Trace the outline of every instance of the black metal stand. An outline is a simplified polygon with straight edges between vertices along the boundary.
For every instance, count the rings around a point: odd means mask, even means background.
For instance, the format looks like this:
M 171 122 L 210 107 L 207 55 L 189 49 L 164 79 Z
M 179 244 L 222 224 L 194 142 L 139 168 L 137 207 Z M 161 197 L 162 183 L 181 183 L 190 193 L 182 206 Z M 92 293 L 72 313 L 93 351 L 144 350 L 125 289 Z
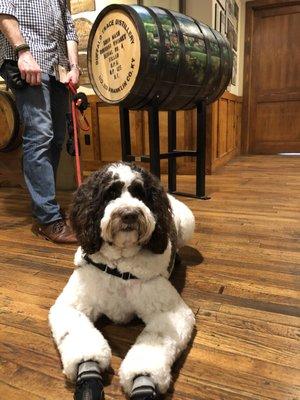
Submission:
M 184 196 L 193 197 L 205 200 L 210 198 L 205 195 L 205 163 L 206 141 L 206 114 L 205 103 L 200 103 L 197 108 L 197 144 L 196 151 L 190 150 L 181 151 L 176 149 L 177 145 L 176 136 L 176 111 L 168 111 L 168 153 L 160 153 L 159 134 L 159 110 L 155 107 L 150 107 L 147 109 L 148 113 L 149 133 L 149 143 L 150 155 L 135 156 L 131 154 L 129 110 L 120 106 L 121 139 L 122 149 L 122 161 L 134 161 L 149 162 L 151 172 L 160 178 L 160 159 L 168 159 L 168 189 L 170 193 Z M 184 156 L 196 157 L 196 194 L 185 193 L 176 191 L 176 158 Z

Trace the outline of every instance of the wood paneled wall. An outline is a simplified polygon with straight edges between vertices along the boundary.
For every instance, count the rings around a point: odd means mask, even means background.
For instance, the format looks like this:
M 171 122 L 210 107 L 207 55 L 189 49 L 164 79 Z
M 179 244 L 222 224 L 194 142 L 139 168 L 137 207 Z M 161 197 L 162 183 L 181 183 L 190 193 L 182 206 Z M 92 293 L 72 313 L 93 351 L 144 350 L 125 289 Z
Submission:
M 241 115 L 242 99 L 226 91 L 218 101 L 207 107 L 207 136 L 206 171 L 210 174 L 240 153 L 241 137 Z M 89 96 L 90 107 L 85 114 L 90 123 L 91 129 L 89 133 L 81 132 L 80 140 L 82 167 L 85 175 L 98 168 L 105 163 L 121 159 L 121 149 L 120 130 L 119 111 L 117 106 L 109 106 L 102 104 L 96 96 Z M 130 116 L 132 151 L 135 155 L 149 154 L 148 120 L 146 111 L 131 111 Z M 177 111 L 177 149 L 184 150 L 196 148 L 196 110 Z M 177 174 L 195 174 L 195 161 L 192 157 L 177 158 Z M 160 128 L 160 142 L 161 152 L 167 151 L 167 112 L 159 112 Z M 162 173 L 167 173 L 167 161 L 162 159 L 161 164 Z
M 242 106 L 242 101 L 241 97 L 236 96 L 226 91 L 221 98 L 210 106 L 211 108 L 211 118 L 210 141 L 211 139 L 209 156 L 211 156 L 210 165 L 210 173 L 214 172 L 215 170 L 224 165 L 231 159 L 240 154 L 241 144 L 241 128 Z
M 121 148 L 120 131 L 119 110 L 117 106 L 107 106 L 100 102 L 97 96 L 89 96 L 90 107 L 86 110 L 86 117 L 90 125 L 90 132 L 80 132 L 81 163 L 84 176 L 88 175 L 91 171 L 96 170 L 104 164 L 122 159 Z M 241 98 L 226 92 L 218 101 L 207 107 L 207 140 L 206 163 L 206 171 L 209 175 L 240 153 L 241 137 Z M 135 155 L 149 154 L 149 145 L 147 112 L 143 111 L 130 111 L 130 116 L 132 151 Z M 182 150 L 195 149 L 196 143 L 196 110 L 177 111 L 177 148 Z M 12 153 L 0 153 L 0 184 L 23 184 L 21 169 L 21 147 Z M 195 174 L 195 162 L 193 157 L 177 158 L 177 173 L 184 175 Z M 160 112 L 160 144 L 162 153 L 167 151 L 167 112 Z M 161 173 L 167 173 L 167 160 L 161 160 Z

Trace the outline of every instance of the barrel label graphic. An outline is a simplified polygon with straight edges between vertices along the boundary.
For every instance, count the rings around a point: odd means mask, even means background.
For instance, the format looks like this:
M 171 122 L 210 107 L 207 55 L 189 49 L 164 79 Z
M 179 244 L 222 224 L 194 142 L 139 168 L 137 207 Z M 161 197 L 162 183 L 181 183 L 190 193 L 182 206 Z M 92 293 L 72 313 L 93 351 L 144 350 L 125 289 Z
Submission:
M 102 100 L 111 104 L 119 104 L 130 109 L 140 109 L 152 106 L 158 107 L 163 110 L 174 110 L 195 108 L 200 102 L 211 103 L 221 96 L 230 81 L 232 66 L 232 54 L 228 41 L 220 34 L 201 22 L 183 14 L 158 7 L 149 7 L 138 5 L 122 5 L 114 4 L 106 7 L 98 15 L 91 31 L 88 48 L 88 69 L 91 82 L 96 93 Z
M 121 10 L 117 12 L 107 14 L 100 23 L 96 30 L 91 52 L 92 58 L 92 65 L 94 66 L 93 79 L 103 97 L 109 101 L 119 100 L 125 97 L 131 90 L 139 70 L 140 56 L 140 41 L 135 27 L 131 19 Z

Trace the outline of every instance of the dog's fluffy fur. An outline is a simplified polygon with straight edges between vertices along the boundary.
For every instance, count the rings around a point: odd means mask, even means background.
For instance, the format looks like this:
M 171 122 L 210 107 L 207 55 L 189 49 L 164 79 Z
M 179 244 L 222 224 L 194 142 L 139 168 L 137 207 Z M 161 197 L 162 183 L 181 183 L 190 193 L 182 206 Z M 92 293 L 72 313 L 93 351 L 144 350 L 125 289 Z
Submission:
M 176 250 L 189 240 L 194 230 L 194 217 L 188 207 L 173 197 L 166 194 L 158 179 L 144 169 L 124 163 L 109 164 L 102 170 L 91 175 L 76 192 L 71 210 L 71 222 L 80 244 L 75 256 L 76 268 L 64 289 L 50 310 L 49 319 L 54 339 L 60 352 L 65 375 L 73 381 L 76 377 L 78 364 L 83 361 L 96 360 L 104 370 L 110 365 L 111 350 L 103 335 L 95 328 L 93 324 L 103 313 L 116 323 L 127 323 L 137 314 L 146 324 L 145 328 L 122 362 L 119 373 L 122 386 L 127 394 L 131 391 L 133 380 L 137 375 L 145 374 L 151 377 L 161 393 L 167 391 L 171 377 L 171 366 L 179 354 L 186 346 L 191 336 L 194 324 L 194 315 L 168 280 L 173 263 Z M 140 279 L 125 280 L 110 275 L 87 263 L 82 256 L 87 253 L 94 262 L 103 263 L 122 272 L 129 272 Z

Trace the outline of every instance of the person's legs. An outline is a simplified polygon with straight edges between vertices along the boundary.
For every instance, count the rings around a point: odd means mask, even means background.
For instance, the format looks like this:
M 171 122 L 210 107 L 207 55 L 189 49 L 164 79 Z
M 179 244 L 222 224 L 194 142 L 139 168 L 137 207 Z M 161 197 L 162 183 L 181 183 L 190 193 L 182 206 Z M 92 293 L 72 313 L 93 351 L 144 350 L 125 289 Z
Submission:
M 55 184 L 54 173 L 51 158 L 51 146 L 54 135 L 51 113 L 50 88 L 50 77 L 46 74 L 42 74 L 42 84 L 39 86 L 29 86 L 15 91 L 16 101 L 20 115 L 25 127 L 23 138 L 23 168 L 25 181 L 32 199 L 33 209 L 33 213 L 40 224 L 48 224 L 62 218 L 59 209 L 55 196 Z
M 53 139 L 51 143 L 51 160 L 54 173 L 55 181 L 56 181 L 57 170 L 59 162 L 61 152 L 65 137 L 66 129 L 66 114 L 69 109 L 69 100 L 68 91 L 66 87 L 61 83 L 56 81 L 54 77 L 51 80 L 51 111 L 53 126 L 53 131 L 54 135 Z

